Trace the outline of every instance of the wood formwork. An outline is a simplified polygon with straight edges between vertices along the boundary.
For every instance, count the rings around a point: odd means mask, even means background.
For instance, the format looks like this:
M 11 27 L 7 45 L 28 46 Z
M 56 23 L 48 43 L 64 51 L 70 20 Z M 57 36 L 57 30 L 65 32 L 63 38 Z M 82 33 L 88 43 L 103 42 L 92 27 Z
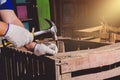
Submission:
M 56 80 L 103 80 L 107 79 L 116 80 L 111 77 L 115 77 L 120 75 L 120 46 L 119 48 L 120 44 L 120 43 L 116 43 L 118 44 L 115 44 L 107 46 L 102 47 L 95 49 L 86 50 L 76 51 L 64 53 L 59 54 L 55 56 L 50 56 L 47 58 L 54 60 L 56 65 L 56 71 L 57 75 L 56 76 Z M 118 76 L 119 79 L 116 79 L 119 80 L 120 78 L 120 76 L 119 78 Z
M 1 77 L 1 79 L 0 80 L 119 80 L 120 78 L 120 43 L 116 43 L 116 44 L 109 45 L 102 47 L 97 48 L 95 49 L 83 50 L 77 51 L 73 51 L 62 53 L 60 53 L 54 56 L 51 56 L 47 55 L 38 57 L 28 53 L 30 52 L 25 52 L 19 51 L 15 49 L 7 48 L 6 47 L 1 49 L 0 57 L 1 63 L 0 67 L 1 73 L 0 71 Z M 118 79 L 115 79 L 116 78 Z

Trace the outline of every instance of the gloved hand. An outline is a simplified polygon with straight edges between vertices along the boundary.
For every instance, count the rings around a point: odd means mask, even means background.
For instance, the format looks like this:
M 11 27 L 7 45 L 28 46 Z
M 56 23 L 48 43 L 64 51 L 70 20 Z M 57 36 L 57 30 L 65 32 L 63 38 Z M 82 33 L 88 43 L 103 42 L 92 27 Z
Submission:
M 44 43 L 44 44 L 53 50 L 57 52 L 56 53 L 58 52 L 58 48 L 57 48 L 56 44 L 50 43 L 52 42 L 46 42 L 48 43 Z
M 47 53 L 51 55 L 54 55 L 58 53 L 58 49 L 56 45 L 55 44 L 51 44 L 47 45 L 40 43 L 42 44 L 36 44 L 34 48 L 34 54 L 38 56 L 43 55 Z
M 33 37 L 29 31 L 19 26 L 11 24 L 9 24 L 8 27 L 7 32 L 6 30 L 5 38 L 10 42 L 16 47 L 20 47 L 25 45 L 33 41 Z

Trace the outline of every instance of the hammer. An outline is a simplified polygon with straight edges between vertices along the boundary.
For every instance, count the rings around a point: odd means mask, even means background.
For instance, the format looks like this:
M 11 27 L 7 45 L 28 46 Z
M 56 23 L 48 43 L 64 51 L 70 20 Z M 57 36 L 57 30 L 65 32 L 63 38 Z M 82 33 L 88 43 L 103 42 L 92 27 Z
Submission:
M 56 42 L 57 38 L 57 28 L 54 22 L 50 20 L 46 19 L 45 20 L 49 23 L 50 27 L 49 29 L 45 30 L 38 31 L 33 33 L 34 36 L 38 36 L 46 33 L 52 33 L 53 37 L 53 38 Z

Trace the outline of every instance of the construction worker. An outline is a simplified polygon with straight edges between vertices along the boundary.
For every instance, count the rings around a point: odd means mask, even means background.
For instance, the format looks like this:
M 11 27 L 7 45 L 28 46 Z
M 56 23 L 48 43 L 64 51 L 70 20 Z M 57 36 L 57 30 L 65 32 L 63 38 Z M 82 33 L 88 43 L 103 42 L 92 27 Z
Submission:
M 1 22 L 0 20 L 0 36 L 3 36 L 16 47 L 20 47 L 24 46 L 28 49 L 33 51 L 35 55 L 39 56 L 47 53 L 52 54 L 53 54 L 53 55 L 57 53 L 57 51 L 58 51 L 56 46 L 55 44 L 51 44 L 48 46 L 44 44 L 38 44 L 34 42 L 31 41 L 33 41 L 33 37 L 30 32 L 26 29 L 25 29 L 23 24 L 22 23 L 18 18 L 15 13 L 14 10 L 12 2 L 12 0 L 0 0 L 0 16 L 2 20 Z

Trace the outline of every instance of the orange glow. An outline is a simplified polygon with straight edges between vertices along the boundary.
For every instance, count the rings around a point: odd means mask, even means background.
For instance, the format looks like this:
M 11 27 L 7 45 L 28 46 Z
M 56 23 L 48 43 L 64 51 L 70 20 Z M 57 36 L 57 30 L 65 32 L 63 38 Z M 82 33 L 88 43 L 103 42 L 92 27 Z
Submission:
M 102 4 L 100 9 L 99 10 L 101 18 L 103 15 L 105 19 L 113 23 L 119 20 L 120 20 L 120 0 L 107 0 L 106 4 L 105 2 L 103 6 Z

